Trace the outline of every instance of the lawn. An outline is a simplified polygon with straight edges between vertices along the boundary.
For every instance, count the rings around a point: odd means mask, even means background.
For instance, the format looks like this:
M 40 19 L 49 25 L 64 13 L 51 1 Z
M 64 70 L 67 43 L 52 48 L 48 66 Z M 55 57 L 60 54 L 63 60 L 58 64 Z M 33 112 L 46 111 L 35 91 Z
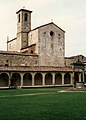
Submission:
M 32 89 L 10 90 L 0 90 L 0 120 L 86 120 L 86 93 L 84 92 L 80 92 L 62 93 L 56 92 L 61 89 L 67 89 L 62 87 L 58 87 L 56 88 L 45 88 L 37 89 L 39 88 Z

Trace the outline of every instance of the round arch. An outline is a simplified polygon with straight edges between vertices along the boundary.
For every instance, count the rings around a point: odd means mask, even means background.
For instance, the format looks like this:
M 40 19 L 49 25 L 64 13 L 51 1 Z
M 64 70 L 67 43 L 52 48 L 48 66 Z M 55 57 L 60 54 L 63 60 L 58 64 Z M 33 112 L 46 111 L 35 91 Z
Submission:
M 12 74 L 11 83 L 11 87 L 15 87 L 16 88 L 21 85 L 21 77 L 19 73 L 14 73 Z
M 0 76 L 0 87 L 8 87 L 9 85 L 9 77 L 7 73 L 1 73 Z
M 36 73 L 34 77 L 34 85 L 42 85 L 42 78 L 43 78 L 41 73 Z
M 55 85 L 61 85 L 62 83 L 62 77 L 61 73 L 56 73 L 55 76 Z
M 67 72 L 64 76 L 64 84 L 71 84 L 71 75 L 68 73 Z
M 23 85 L 26 86 L 32 86 L 32 77 L 31 73 L 25 73 L 23 77 Z
M 47 73 L 45 76 L 45 85 L 52 85 L 52 74 L 51 73 Z

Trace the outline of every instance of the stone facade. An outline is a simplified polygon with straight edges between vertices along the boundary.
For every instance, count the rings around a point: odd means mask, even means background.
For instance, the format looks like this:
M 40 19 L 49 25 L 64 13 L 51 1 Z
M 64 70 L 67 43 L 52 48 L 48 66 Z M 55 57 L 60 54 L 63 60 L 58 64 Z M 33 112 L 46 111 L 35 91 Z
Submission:
M 60 66 L 64 67 L 64 63 L 65 47 L 65 43 L 64 45 L 65 38 L 65 34 L 64 34 L 65 32 L 53 23 L 49 23 L 49 24 L 43 26 L 39 28 L 39 34 L 38 47 L 39 63 L 40 66 Z

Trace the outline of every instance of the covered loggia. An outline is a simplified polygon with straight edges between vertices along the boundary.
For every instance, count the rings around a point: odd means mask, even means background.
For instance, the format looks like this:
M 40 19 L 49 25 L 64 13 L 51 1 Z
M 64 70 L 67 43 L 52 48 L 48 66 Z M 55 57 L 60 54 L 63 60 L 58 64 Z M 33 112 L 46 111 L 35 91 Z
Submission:
M 23 77 L 23 86 L 32 86 L 32 77 L 31 73 L 25 73 Z
M 52 85 L 52 74 L 51 73 L 47 73 L 45 76 L 45 85 Z
M 71 75 L 68 73 L 67 72 L 64 76 L 64 84 L 71 84 Z
M 34 85 L 42 85 L 42 74 L 40 73 L 36 73 L 34 77 Z
M 62 83 L 62 77 L 61 73 L 56 73 L 55 76 L 55 85 L 61 85 Z
M 9 77 L 7 73 L 1 73 L 0 76 L 0 87 L 8 87 L 9 85 Z
M 11 83 L 11 87 L 15 87 L 16 88 L 21 85 L 21 77 L 19 73 L 14 73 L 12 74 Z

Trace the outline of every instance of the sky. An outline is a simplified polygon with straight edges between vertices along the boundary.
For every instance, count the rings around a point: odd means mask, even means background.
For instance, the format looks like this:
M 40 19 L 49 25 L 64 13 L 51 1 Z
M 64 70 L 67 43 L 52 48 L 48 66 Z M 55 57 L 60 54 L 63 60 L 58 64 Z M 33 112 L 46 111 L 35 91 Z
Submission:
M 31 25 L 33 29 L 41 25 L 43 25 L 49 23 L 53 21 L 54 23 L 65 31 L 65 56 L 70 57 L 70 56 L 81 55 L 81 54 L 85 56 L 86 56 L 86 0 L 0 0 L 0 50 L 6 50 L 7 45 L 6 44 L 7 40 L 7 36 L 9 36 L 9 40 L 14 38 L 16 37 L 17 29 L 17 17 L 16 12 L 20 9 L 24 7 L 29 10 L 33 11 L 32 14 L 32 18 L 31 16 L 32 21 Z

